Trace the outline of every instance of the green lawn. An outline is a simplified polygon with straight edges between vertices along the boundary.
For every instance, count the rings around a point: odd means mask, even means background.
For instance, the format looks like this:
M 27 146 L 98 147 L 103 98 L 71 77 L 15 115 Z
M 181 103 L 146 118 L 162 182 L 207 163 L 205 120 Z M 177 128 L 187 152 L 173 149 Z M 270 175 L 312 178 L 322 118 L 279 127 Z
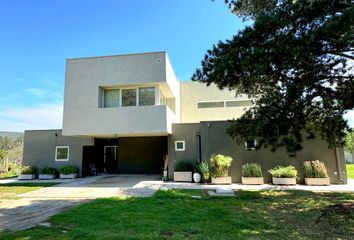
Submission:
M 348 164 L 346 165 L 347 169 L 347 173 L 349 179 L 350 178 L 354 179 L 354 164 Z
M 47 187 L 55 185 L 57 183 L 31 183 L 17 182 L 19 183 L 14 183 L 0 184 L 0 200 L 3 199 L 12 199 L 16 198 L 16 195 L 19 194 L 35 190 L 45 187 Z
M 62 213 L 51 218 L 52 228 L 38 227 L 27 230 L 15 232 L 5 232 L 0 234 L 0 239 L 138 239 L 276 239 L 354 239 L 354 194 L 336 193 L 315 193 L 299 191 L 258 191 L 250 192 L 246 191 L 238 192 L 236 198 L 208 198 L 205 193 L 199 190 L 160 191 L 150 198 L 121 198 L 99 199 Z M 203 199 L 192 199 L 190 195 L 200 195 Z

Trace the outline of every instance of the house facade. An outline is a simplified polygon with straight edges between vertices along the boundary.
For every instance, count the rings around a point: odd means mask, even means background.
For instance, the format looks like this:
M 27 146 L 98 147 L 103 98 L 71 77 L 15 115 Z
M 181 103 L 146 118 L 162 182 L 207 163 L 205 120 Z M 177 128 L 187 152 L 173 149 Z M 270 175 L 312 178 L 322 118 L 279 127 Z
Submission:
M 304 142 L 305 148 L 291 161 L 285 152 L 281 150 L 274 153 L 268 150 L 247 151 L 243 145 L 238 145 L 225 133 L 230 120 L 240 117 L 246 109 L 253 105 L 253 100 L 245 96 L 236 96 L 233 91 L 219 89 L 214 85 L 208 86 L 195 82 L 178 80 L 166 52 L 153 52 L 149 53 L 68 59 L 66 65 L 63 123 L 63 128 L 55 130 L 25 130 L 23 164 L 41 167 L 53 166 L 59 168 L 65 165 L 76 165 L 80 170 L 80 176 L 87 176 L 90 172 L 90 165 L 94 164 L 98 172 L 117 173 L 134 173 L 161 174 L 164 163 L 164 159 L 168 158 L 168 171 L 171 179 L 175 163 L 182 160 L 194 162 L 198 159 L 208 160 L 214 154 L 220 153 L 233 156 L 235 160 L 230 171 L 234 182 L 239 182 L 241 165 L 247 162 L 260 162 L 267 177 L 266 170 L 278 165 L 292 164 L 301 169 L 303 161 L 319 159 L 326 162 L 332 183 L 346 182 L 346 171 L 342 149 L 333 150 L 328 148 L 326 143 L 320 139 Z

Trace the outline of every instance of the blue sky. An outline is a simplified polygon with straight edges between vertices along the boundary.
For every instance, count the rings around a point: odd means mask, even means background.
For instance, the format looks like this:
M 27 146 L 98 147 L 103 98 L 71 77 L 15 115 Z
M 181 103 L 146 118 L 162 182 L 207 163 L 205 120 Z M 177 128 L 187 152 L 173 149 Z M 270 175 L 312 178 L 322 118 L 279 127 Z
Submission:
M 13 131 L 22 131 L 26 129 L 36 129 L 61 128 L 65 65 L 65 58 L 107 55 L 167 50 L 177 75 L 182 80 L 189 80 L 195 68 L 199 66 L 204 53 L 217 41 L 230 38 L 237 30 L 241 30 L 245 24 L 238 18 L 229 12 L 222 0 L 213 1 L 209 0 L 138 0 L 134 1 L 118 0 L 102 0 L 98 1 L 70 0 L 51 1 L 45 0 L 0 0 L 0 27 L 1 31 L 0 44 L 0 130 Z

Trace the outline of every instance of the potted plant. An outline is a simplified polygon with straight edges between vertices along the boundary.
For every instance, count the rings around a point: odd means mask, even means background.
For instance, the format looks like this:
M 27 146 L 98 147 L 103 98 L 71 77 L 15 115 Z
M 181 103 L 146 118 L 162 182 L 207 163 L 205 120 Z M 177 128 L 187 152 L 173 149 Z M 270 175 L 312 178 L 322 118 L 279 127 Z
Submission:
M 56 168 L 46 167 L 44 167 L 39 169 L 39 179 L 43 180 L 48 179 L 52 179 L 56 178 L 57 174 L 57 172 L 58 172 Z
M 203 180 L 204 182 L 208 182 L 209 180 L 210 174 L 209 170 L 209 166 L 207 162 L 205 161 L 200 161 L 197 165 L 197 167 L 198 171 L 202 174 Z
M 192 164 L 186 161 L 180 161 L 175 165 L 174 172 L 174 181 L 179 182 L 192 182 L 192 168 L 193 170 Z
M 268 172 L 272 175 L 272 178 L 273 184 L 278 185 L 295 185 L 296 183 L 297 171 L 294 166 L 293 166 L 290 165 L 285 167 L 281 166 L 277 166 L 272 169 L 271 168 Z
M 329 179 L 326 167 L 324 163 L 318 160 L 314 160 L 316 161 L 305 161 L 304 164 L 304 170 L 305 184 L 308 185 L 330 185 L 330 179 Z
M 232 180 L 230 176 L 228 176 L 228 170 L 233 160 L 232 157 L 223 155 L 221 154 L 216 154 L 218 155 L 212 157 L 211 160 L 211 164 L 213 171 L 211 179 L 211 183 L 214 184 L 231 184 Z
M 195 164 L 193 176 L 193 181 L 196 183 L 200 183 L 201 179 L 201 175 L 198 168 L 198 165 L 200 161 L 198 159 L 196 163 L 197 164 Z
M 76 166 L 69 165 L 62 167 L 60 170 L 60 178 L 63 179 L 72 179 L 77 178 L 77 173 L 78 175 L 79 170 Z
M 242 184 L 249 185 L 260 185 L 264 184 L 264 180 L 262 174 L 261 166 L 259 164 L 253 163 L 248 163 L 242 166 L 242 179 L 241 177 Z
M 21 169 L 20 173 L 18 177 L 19 180 L 28 180 L 35 179 L 36 177 L 36 168 L 31 166 L 23 166 Z

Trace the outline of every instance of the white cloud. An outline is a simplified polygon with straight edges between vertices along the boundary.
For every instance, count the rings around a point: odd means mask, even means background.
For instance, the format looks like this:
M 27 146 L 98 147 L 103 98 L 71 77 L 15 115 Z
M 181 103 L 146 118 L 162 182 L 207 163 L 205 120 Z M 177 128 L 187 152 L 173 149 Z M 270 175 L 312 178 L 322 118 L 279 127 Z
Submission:
M 58 129 L 62 128 L 62 122 L 63 108 L 62 104 L 48 104 L 44 105 L 40 105 L 33 107 L 27 107 L 21 108 L 11 107 L 13 108 L 0 109 L 0 131 L 22 131 L 26 130 L 47 129 Z

